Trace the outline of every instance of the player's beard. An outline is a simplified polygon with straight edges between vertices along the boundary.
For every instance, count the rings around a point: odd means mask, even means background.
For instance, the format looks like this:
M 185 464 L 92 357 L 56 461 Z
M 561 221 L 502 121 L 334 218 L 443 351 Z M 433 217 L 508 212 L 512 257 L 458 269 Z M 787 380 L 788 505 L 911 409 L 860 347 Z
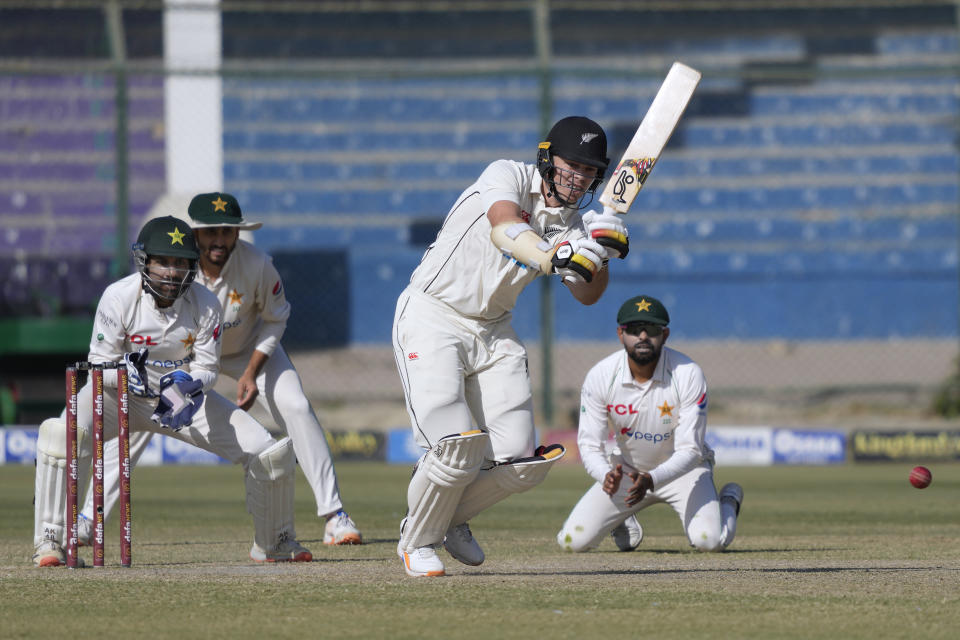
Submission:
M 216 243 L 218 244 L 212 244 L 204 250 L 204 255 L 205 261 L 222 268 L 228 260 L 232 252 L 233 248 L 224 244 Z
M 656 361 L 659 359 L 663 344 L 655 345 L 649 341 L 642 341 L 638 340 L 632 347 L 627 349 L 628 357 L 634 362 L 639 365 L 644 366 Z M 640 347 L 650 347 L 647 349 L 637 349 Z

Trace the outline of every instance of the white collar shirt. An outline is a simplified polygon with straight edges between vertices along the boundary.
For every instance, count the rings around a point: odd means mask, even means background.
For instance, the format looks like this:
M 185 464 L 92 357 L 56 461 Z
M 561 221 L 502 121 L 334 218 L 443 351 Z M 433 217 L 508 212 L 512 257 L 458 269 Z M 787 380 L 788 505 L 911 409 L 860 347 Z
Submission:
M 513 309 L 520 292 L 541 274 L 538 270 L 528 267 L 503 254 L 490 239 L 491 226 L 486 213 L 496 201 L 508 201 L 517 204 L 523 217 L 537 233 L 553 246 L 564 240 L 586 237 L 579 211 L 564 207 L 548 208 L 541 193 L 541 178 L 534 165 L 507 160 L 498 160 L 489 165 L 474 184 L 463 192 L 447 215 L 435 241 L 429 246 L 411 278 L 411 286 L 441 301 L 463 316 L 483 320 L 498 320 Z
M 220 306 L 213 294 L 195 282 L 169 307 L 161 308 L 156 305 L 153 295 L 143 289 L 141 274 L 135 273 L 109 285 L 98 303 L 88 358 L 90 362 L 122 362 L 124 354 L 144 348 L 148 349 L 146 367 L 149 383 L 154 391 L 159 391 L 159 377 L 180 368 L 202 383 L 206 391 L 213 386 L 219 373 L 221 318 Z M 117 387 L 117 369 L 106 369 L 104 373 L 104 386 Z
M 605 447 L 612 431 L 616 447 L 614 453 L 615 461 L 624 463 L 624 468 L 650 472 L 656 489 L 689 471 L 706 459 L 712 459 L 712 453 L 705 443 L 707 415 L 707 385 L 701 367 L 684 354 L 664 346 L 653 377 L 645 383 L 638 383 L 632 376 L 625 350 L 621 349 L 600 361 L 588 373 L 582 388 L 578 440 L 581 459 L 588 473 L 600 483 L 612 466 Z
M 269 255 L 246 241 L 239 240 L 218 277 L 211 278 L 199 272 L 196 281 L 214 293 L 222 306 L 224 330 L 222 341 L 222 356 L 226 358 L 241 353 L 246 353 L 256 349 L 271 356 L 285 331 L 291 308 L 286 298 L 281 278 Z

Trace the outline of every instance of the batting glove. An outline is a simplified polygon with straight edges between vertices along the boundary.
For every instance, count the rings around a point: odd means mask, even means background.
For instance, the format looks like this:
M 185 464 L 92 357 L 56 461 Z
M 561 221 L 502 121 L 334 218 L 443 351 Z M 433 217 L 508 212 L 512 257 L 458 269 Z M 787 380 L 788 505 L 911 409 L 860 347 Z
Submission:
M 563 242 L 556 246 L 552 261 L 555 273 L 561 276 L 564 282 L 591 282 L 595 273 L 599 271 L 604 261 L 605 249 L 595 241 L 589 238 L 583 238 Z
M 582 219 L 587 235 L 606 248 L 606 258 L 623 258 L 629 253 L 629 239 L 627 229 L 613 209 L 605 206 L 602 212 L 591 211 L 585 214 Z

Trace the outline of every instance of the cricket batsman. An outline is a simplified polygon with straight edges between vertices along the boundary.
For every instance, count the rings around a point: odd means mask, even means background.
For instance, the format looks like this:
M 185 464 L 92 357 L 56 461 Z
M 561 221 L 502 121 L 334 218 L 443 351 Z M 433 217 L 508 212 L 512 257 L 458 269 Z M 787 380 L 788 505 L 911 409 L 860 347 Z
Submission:
M 628 250 L 627 230 L 615 214 L 579 213 L 592 199 L 608 165 L 606 134 L 594 120 L 576 116 L 558 120 L 539 149 L 536 165 L 501 159 L 490 164 L 453 204 L 435 241 L 429 246 L 397 304 L 393 330 L 393 344 L 414 436 L 425 451 L 416 466 L 407 491 L 408 511 L 402 523 L 397 551 L 407 574 L 414 577 L 445 576 L 445 567 L 435 551 L 442 545 L 460 563 L 476 566 L 486 558 L 469 527 L 471 518 L 505 498 L 538 485 L 563 453 L 562 446 L 536 447 L 527 352 L 511 325 L 511 312 L 520 293 L 539 276 L 558 276 L 577 301 L 589 305 L 600 299 L 608 283 L 607 258 L 625 256 Z

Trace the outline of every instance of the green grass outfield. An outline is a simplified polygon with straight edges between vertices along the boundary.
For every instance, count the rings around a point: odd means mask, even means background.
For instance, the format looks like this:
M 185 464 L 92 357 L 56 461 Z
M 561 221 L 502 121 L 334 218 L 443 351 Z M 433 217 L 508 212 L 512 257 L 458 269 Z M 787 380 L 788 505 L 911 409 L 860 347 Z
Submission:
M 934 484 L 922 492 L 908 485 L 909 464 L 831 467 L 720 468 L 716 482 L 739 481 L 747 492 L 735 542 L 726 553 L 704 554 L 689 550 L 674 512 L 662 504 L 640 514 L 646 538 L 637 552 L 620 553 L 608 539 L 598 550 L 583 554 L 563 553 L 554 541 L 555 532 L 590 481 L 579 465 L 558 466 L 542 486 L 497 505 L 471 523 L 488 556 L 482 567 L 465 567 L 441 552 L 450 575 L 442 579 L 408 579 L 395 553 L 398 524 L 404 510 L 409 467 L 369 463 L 340 463 L 337 470 L 345 502 L 368 542 L 361 547 L 325 548 L 310 489 L 298 475 L 296 512 L 299 538 L 315 553 L 313 564 L 258 566 L 247 558 L 253 528 L 245 509 L 241 470 L 236 467 L 143 467 L 133 477 L 133 568 L 119 568 L 117 521 L 108 524 L 106 569 L 34 569 L 31 562 L 33 467 L 0 466 L 0 638 L 55 638 L 70 635 L 118 638 L 724 638 L 955 638 L 960 620 L 960 464 L 933 464 Z

